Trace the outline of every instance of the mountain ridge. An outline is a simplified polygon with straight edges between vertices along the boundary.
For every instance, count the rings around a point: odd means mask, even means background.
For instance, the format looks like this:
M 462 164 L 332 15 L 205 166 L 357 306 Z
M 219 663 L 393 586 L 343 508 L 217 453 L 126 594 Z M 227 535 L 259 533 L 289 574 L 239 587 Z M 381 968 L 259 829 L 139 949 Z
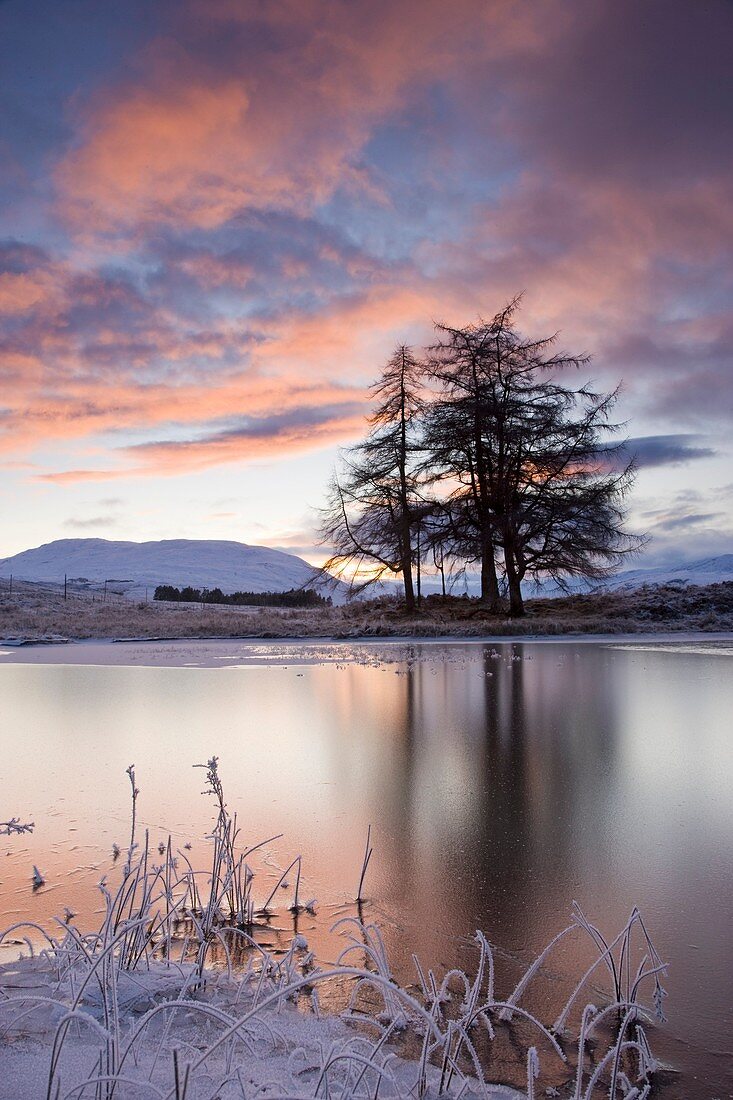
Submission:
M 281 550 L 229 540 L 183 539 L 151 540 L 141 542 L 95 538 L 61 539 L 0 559 L 0 577 L 61 585 L 66 574 L 70 582 L 85 583 L 92 587 L 109 582 L 126 595 L 135 596 L 161 584 L 236 591 L 284 591 L 292 588 L 311 587 L 341 602 L 346 596 L 346 586 L 334 578 L 324 578 L 320 571 L 296 555 Z M 572 593 L 630 590 L 651 584 L 707 585 L 733 579 L 733 552 L 664 566 L 640 566 L 620 572 L 601 583 L 571 579 L 567 587 Z M 526 584 L 526 596 L 551 596 L 564 594 L 555 584 L 548 582 L 538 585 Z M 478 579 L 470 573 L 452 588 L 455 595 L 478 592 Z M 439 577 L 423 574 L 423 593 L 439 592 Z M 399 592 L 399 582 L 385 582 L 373 592 Z
M 726 581 L 733 581 L 733 553 L 729 553 L 663 566 L 640 566 L 622 571 L 602 581 L 589 581 L 582 578 L 568 578 L 567 591 L 548 579 L 538 583 L 530 581 L 523 582 L 523 590 L 527 599 L 609 591 L 632 590 L 647 585 L 696 585 L 705 586 Z M 464 578 L 459 577 L 454 583 L 452 591 L 454 595 L 478 595 L 480 591 L 480 576 L 469 571 Z M 440 577 L 432 575 L 423 575 L 422 589 L 424 594 L 434 594 L 440 592 Z M 386 583 L 383 590 L 390 590 Z
M 703 586 L 733 579 L 733 553 L 674 563 L 673 565 L 649 566 L 642 566 L 621 571 L 612 577 L 600 582 L 580 581 L 571 586 L 573 591 L 613 591 L 638 588 L 644 585 L 666 585 L 670 584 Z
M 207 588 L 219 587 L 223 592 L 244 591 L 285 591 L 292 588 L 311 587 L 323 591 L 332 587 L 332 582 L 322 578 L 319 571 L 301 558 L 281 550 L 229 540 L 167 539 L 141 542 L 95 538 L 54 540 L 37 547 L 0 559 L 0 576 L 7 577 L 12 573 L 18 580 L 59 584 L 67 577 L 71 581 L 93 585 L 111 582 L 127 596 L 161 584 Z

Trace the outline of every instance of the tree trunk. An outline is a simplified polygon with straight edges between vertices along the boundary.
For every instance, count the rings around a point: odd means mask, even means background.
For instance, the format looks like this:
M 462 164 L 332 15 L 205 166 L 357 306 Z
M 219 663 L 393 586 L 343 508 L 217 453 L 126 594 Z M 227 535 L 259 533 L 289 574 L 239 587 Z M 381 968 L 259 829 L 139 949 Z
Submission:
M 505 546 L 504 551 L 505 565 L 510 604 L 510 617 L 522 617 L 525 613 L 524 604 L 521 589 L 521 583 L 517 569 L 511 542 L 510 540 Z
M 420 534 L 420 526 L 418 522 L 417 531 L 417 547 L 416 570 L 417 592 L 417 606 L 419 610 L 421 607 L 421 557 Z
M 405 350 L 403 346 L 401 354 L 400 389 L 400 450 L 398 463 L 402 514 L 401 520 L 402 528 L 401 538 L 402 564 L 406 611 L 410 613 L 415 611 L 415 598 L 412 577 L 412 530 L 407 475 L 408 452 L 405 377 Z M 419 580 L 418 582 L 418 601 L 419 599 Z
M 403 579 L 405 598 L 405 607 L 407 612 L 414 612 L 416 604 L 412 576 L 411 565 L 408 560 L 403 566 Z
M 410 613 L 414 612 L 415 608 L 415 598 L 413 585 L 412 570 L 410 528 L 409 520 L 403 524 L 401 551 L 402 549 L 402 559 L 401 563 L 405 597 L 405 603 L 406 611 Z
M 481 559 L 481 602 L 486 605 L 493 613 L 499 610 L 499 590 L 492 541 L 484 541 Z

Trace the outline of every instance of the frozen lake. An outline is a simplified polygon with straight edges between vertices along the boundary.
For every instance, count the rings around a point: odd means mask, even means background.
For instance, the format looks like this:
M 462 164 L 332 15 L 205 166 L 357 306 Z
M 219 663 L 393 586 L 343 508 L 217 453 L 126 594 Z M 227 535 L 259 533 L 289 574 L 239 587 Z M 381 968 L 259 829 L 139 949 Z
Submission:
M 634 641 L 478 643 L 131 643 L 0 650 L 1 815 L 36 820 L 34 835 L 2 839 L 0 924 L 26 917 L 46 923 L 67 904 L 84 916 L 99 908 L 98 879 L 115 873 L 110 849 L 127 843 L 129 791 L 125 768 L 134 762 L 140 789 L 139 815 L 155 846 L 171 832 L 178 847 L 190 841 L 193 854 L 212 821 L 212 804 L 201 796 L 204 775 L 191 767 L 217 753 L 231 809 L 236 809 L 248 842 L 284 833 L 263 850 L 262 874 L 273 884 L 292 856 L 303 854 L 303 892 L 318 899 L 317 916 L 301 918 L 301 927 L 326 957 L 337 948 L 327 928 L 341 914 L 352 913 L 367 826 L 372 823 L 375 852 L 368 874 L 366 915 L 380 922 L 396 970 L 407 975 L 412 951 L 434 968 L 468 961 L 466 938 L 478 927 L 507 954 L 507 966 L 524 965 L 566 923 L 574 898 L 601 927 L 615 933 L 637 903 L 669 969 L 666 1024 L 654 1037 L 662 1054 L 683 1072 L 663 1095 L 708 1099 L 733 1095 L 733 643 L 654 640 Z M 46 873 L 47 885 L 34 893 L 29 885 L 33 863 Z M 272 935 L 292 921 L 286 911 L 276 918 Z

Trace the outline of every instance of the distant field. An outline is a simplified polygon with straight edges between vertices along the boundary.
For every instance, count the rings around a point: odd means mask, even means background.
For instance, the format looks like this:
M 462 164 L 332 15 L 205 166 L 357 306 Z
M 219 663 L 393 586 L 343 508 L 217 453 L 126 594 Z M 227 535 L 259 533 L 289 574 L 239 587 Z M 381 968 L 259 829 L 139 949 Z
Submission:
M 420 613 L 407 617 L 394 600 L 386 598 L 326 609 L 280 609 L 133 601 L 124 597 L 87 592 L 69 594 L 28 583 L 16 584 L 11 595 L 6 589 L 0 591 L 0 641 L 100 638 L 322 637 L 399 636 L 472 636 L 589 634 L 682 631 L 733 631 L 733 581 L 702 587 L 658 586 L 633 591 L 529 600 L 526 617 L 512 620 L 505 615 L 489 615 L 472 600 L 428 596 Z

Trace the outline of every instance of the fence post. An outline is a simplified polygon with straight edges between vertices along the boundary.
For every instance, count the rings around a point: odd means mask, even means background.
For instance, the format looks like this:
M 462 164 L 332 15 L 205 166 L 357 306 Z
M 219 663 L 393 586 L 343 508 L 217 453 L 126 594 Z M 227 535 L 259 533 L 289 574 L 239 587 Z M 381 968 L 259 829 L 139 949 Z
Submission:
M 12 598 L 13 582 L 13 575 L 11 572 L 10 576 L 9 595 L 10 598 Z
M 67 576 L 65 573 L 64 580 L 64 600 L 67 600 Z

